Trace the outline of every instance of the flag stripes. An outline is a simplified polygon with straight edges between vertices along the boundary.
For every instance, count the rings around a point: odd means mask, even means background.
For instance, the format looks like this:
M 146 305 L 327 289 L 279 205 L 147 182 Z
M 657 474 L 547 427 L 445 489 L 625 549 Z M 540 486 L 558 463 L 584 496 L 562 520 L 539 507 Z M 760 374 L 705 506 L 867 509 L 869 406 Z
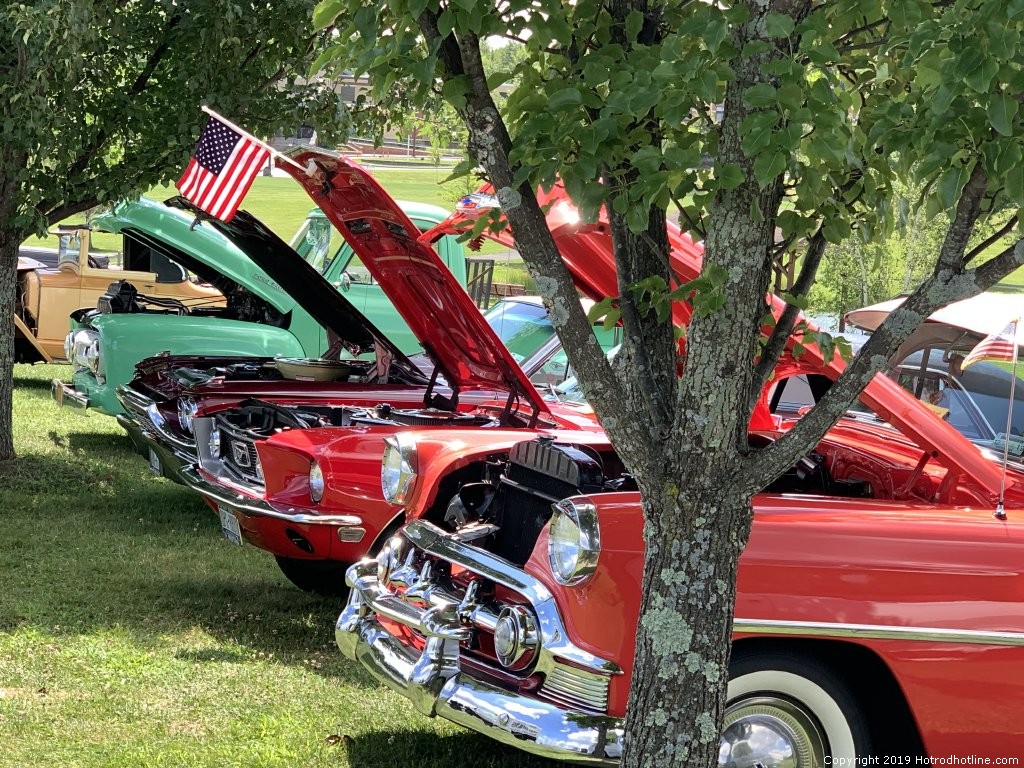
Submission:
M 230 221 L 260 169 L 266 162 L 270 154 L 268 148 L 253 138 L 239 133 L 211 116 L 202 134 L 196 151 L 176 185 L 182 195 L 202 210 L 223 221 Z

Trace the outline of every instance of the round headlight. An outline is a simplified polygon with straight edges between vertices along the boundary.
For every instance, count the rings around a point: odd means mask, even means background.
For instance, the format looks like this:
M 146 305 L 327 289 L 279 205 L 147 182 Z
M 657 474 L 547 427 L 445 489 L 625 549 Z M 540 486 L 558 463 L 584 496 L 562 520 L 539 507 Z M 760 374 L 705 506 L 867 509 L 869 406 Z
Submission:
M 416 445 L 413 437 L 407 433 L 399 433 L 385 439 L 385 449 L 382 463 L 381 480 L 383 494 L 387 501 L 394 504 L 404 504 L 412 489 L 416 478 Z
M 523 606 L 505 606 L 501 611 L 495 626 L 494 643 L 495 653 L 500 663 L 506 668 L 517 670 L 527 667 L 534 660 L 539 644 L 539 636 L 536 619 L 531 611 Z
M 221 437 L 219 429 L 213 429 L 210 433 L 208 443 L 210 454 L 212 458 L 217 459 L 221 457 Z
M 595 570 L 600 551 L 600 536 L 595 506 L 588 502 L 564 500 L 554 505 L 549 531 L 548 548 L 549 562 L 556 580 L 563 585 L 570 586 L 582 584 L 592 576 Z
M 198 411 L 198 406 L 192 398 L 188 397 L 183 397 L 179 399 L 177 408 L 179 425 L 184 432 L 191 434 L 193 433 L 193 423 Z
M 317 461 L 313 460 L 310 467 L 309 474 L 309 486 L 311 499 L 314 503 L 318 503 L 323 499 L 325 488 L 325 482 L 323 472 Z

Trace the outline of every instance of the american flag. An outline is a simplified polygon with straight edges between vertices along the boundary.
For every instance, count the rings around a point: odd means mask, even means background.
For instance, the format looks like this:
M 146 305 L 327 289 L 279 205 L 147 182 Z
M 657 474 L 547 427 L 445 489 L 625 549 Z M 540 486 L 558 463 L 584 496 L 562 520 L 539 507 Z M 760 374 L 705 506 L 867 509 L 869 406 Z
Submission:
M 257 174 L 269 157 L 269 149 L 254 139 L 235 130 L 211 115 L 202 133 L 196 150 L 183 174 L 176 185 L 181 194 L 202 210 L 223 221 L 230 221 Z
M 989 335 L 976 345 L 961 363 L 961 371 L 974 363 L 984 360 L 990 360 L 1010 362 L 1015 361 L 1017 354 L 1017 343 L 1016 338 L 1018 319 L 1014 319 L 1000 332 Z

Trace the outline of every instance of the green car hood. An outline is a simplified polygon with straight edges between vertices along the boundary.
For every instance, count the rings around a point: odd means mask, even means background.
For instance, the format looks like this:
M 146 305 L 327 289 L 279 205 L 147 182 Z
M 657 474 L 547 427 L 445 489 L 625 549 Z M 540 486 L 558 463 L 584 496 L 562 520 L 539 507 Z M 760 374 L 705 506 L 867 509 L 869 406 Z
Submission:
M 118 203 L 112 211 L 96 216 L 93 220 L 93 227 L 109 232 L 129 234 L 173 258 L 176 254 L 168 251 L 167 245 L 179 251 L 192 260 L 228 278 L 266 301 L 283 314 L 290 312 L 296 305 L 296 300 L 290 296 L 243 252 L 219 232 L 210 227 L 194 226 L 195 216 L 152 199 L 142 198 L 138 200 Z M 192 270 L 201 274 L 201 268 Z

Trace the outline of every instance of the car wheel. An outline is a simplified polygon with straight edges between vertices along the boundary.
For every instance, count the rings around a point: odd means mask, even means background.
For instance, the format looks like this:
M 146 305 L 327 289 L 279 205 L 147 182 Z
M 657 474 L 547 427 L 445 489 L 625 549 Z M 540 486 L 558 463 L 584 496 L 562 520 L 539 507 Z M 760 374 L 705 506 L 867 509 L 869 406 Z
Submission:
M 304 559 L 275 556 L 278 566 L 287 579 L 299 588 L 305 591 L 328 596 L 342 596 L 347 594 L 348 588 L 345 581 L 345 573 L 349 564 L 331 560 Z
M 858 703 L 841 680 L 827 666 L 812 658 L 776 653 L 738 655 L 731 663 L 719 763 L 728 766 L 790 766 L 794 768 L 818 768 L 828 765 L 855 765 L 854 759 L 871 755 L 869 732 Z

